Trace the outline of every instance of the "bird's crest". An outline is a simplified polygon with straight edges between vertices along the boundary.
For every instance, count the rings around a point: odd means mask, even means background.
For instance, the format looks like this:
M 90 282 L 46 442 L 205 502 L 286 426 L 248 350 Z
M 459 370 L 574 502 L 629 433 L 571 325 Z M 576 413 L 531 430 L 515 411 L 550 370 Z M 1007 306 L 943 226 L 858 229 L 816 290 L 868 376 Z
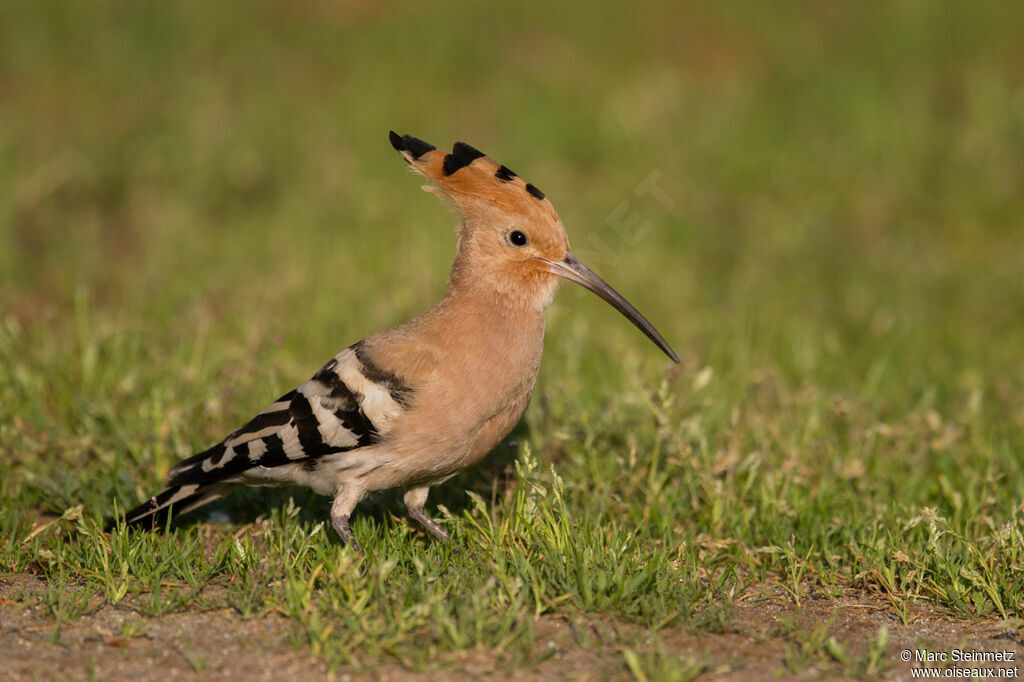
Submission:
M 539 213 L 558 220 L 552 204 L 538 188 L 522 179 L 507 167 L 497 163 L 475 148 L 463 142 L 456 142 L 449 154 L 418 138 L 408 135 L 399 135 L 392 131 L 390 135 L 391 144 L 414 170 L 430 179 L 444 195 L 453 201 L 463 213 L 475 204 L 483 203 L 511 214 L 524 213 L 528 214 Z M 427 191 L 434 191 L 432 187 L 426 186 Z

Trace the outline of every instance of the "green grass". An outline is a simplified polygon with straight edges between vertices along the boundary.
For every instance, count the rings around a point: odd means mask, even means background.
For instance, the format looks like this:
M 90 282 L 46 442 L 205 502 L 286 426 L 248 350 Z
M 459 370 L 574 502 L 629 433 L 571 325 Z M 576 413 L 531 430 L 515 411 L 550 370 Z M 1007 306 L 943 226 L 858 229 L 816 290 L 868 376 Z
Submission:
M 899 619 L 916 603 L 933 603 L 963 618 L 1024 618 L 1024 176 L 1024 118 L 1019 6 L 923 3 L 676 4 L 557 6 L 521 2 L 501 16 L 485 5 L 290 4 L 4 3 L 0 21 L 0 569 L 45 578 L 19 598 L 60 625 L 112 603 L 151 618 L 196 607 L 228 607 L 247 619 L 277 611 L 295 622 L 295 644 L 334 665 L 371 666 L 383 657 L 421 670 L 475 649 L 500 650 L 506 671 L 546 656 L 533 633 L 537 616 L 629 621 L 644 634 L 605 641 L 622 651 L 622 672 L 638 679 L 690 679 L 707 663 L 666 652 L 657 634 L 667 628 L 726 629 L 737 597 L 780 585 L 794 601 L 859 587 L 882 592 Z M 532 404 L 510 447 L 431 493 L 454 540 L 440 546 L 409 524 L 391 495 L 360 508 L 353 529 L 368 554 L 365 569 L 328 532 L 326 500 L 300 490 L 239 492 L 164 534 L 101 533 L 102 518 L 154 493 L 173 462 L 211 444 L 351 342 L 420 312 L 440 297 L 454 245 L 453 216 L 418 188 L 386 141 L 389 127 L 444 145 L 463 138 L 541 187 L 560 211 L 576 251 L 652 319 L 682 356 L 677 369 L 621 318 L 587 293 L 565 286 L 550 311 L 544 363 Z M 826 659 L 852 674 L 877 674 L 882 632 L 864 657 L 853 656 L 825 630 L 791 637 L 790 672 Z M 664 196 L 638 189 L 655 178 Z

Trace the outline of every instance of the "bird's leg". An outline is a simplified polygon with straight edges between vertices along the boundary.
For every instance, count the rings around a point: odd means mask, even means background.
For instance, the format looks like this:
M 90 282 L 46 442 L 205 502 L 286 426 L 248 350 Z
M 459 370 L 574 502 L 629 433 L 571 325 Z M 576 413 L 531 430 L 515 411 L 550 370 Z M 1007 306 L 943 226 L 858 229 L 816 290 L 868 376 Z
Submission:
M 432 535 L 440 541 L 445 542 L 449 540 L 449 533 L 445 530 L 433 519 L 424 512 L 423 508 L 429 492 L 429 486 L 409 487 L 404 494 L 404 501 L 410 517 L 417 521 Z
M 362 554 L 362 550 L 356 541 L 349 525 L 349 517 L 362 494 L 354 495 L 349 491 L 343 489 L 338 491 L 333 501 L 331 509 L 331 518 L 332 526 L 344 544 L 354 549 L 357 553 Z

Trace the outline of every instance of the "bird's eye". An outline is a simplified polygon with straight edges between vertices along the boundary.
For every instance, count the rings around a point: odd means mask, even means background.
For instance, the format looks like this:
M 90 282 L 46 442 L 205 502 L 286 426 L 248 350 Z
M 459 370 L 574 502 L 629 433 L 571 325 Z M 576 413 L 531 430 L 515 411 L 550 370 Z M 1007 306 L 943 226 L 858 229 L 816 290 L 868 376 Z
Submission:
M 511 244 L 518 247 L 526 246 L 528 240 L 526 236 L 523 232 L 518 230 L 514 230 L 509 234 L 508 238 Z

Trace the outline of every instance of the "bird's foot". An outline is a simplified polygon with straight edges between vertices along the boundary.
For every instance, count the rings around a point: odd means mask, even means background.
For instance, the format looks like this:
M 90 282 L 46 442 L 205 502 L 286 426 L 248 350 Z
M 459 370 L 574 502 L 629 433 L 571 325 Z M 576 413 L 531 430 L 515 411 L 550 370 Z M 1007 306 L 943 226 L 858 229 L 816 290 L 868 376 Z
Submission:
M 363 551 L 356 541 L 349 525 L 349 520 L 347 516 L 343 517 L 340 516 L 332 518 L 332 526 L 344 544 L 354 550 L 362 556 Z
M 444 529 L 433 519 L 425 513 L 422 507 L 410 507 L 408 510 L 409 516 L 420 523 L 429 533 L 442 542 L 448 543 L 450 537 L 449 533 Z

